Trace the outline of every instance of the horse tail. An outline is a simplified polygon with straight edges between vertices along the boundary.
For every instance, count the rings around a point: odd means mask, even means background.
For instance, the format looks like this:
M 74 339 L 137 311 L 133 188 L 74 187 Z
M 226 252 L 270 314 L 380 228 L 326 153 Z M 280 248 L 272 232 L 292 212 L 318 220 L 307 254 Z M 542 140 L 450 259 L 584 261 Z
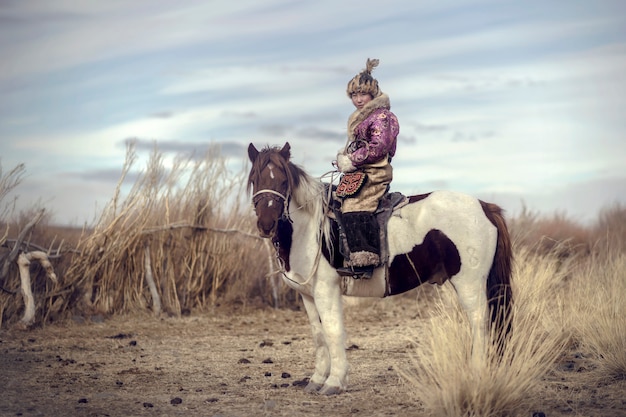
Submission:
M 510 236 L 500 207 L 494 204 L 481 202 L 484 213 L 490 221 L 497 229 L 497 243 L 492 265 L 487 280 L 487 295 L 489 308 L 492 333 L 495 336 L 496 342 L 501 348 L 512 329 L 512 311 L 513 299 L 510 279 L 512 267 L 512 250 Z

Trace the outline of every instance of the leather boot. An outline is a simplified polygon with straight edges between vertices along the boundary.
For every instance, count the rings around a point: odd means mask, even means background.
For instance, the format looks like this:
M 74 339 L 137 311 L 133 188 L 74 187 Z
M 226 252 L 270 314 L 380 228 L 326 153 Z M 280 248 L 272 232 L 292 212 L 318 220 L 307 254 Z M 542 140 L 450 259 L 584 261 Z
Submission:
M 371 278 L 374 268 L 380 264 L 380 243 L 379 226 L 374 214 L 367 212 L 351 212 L 342 214 L 343 224 L 350 253 L 349 257 L 345 262 L 345 267 L 337 270 L 341 275 L 347 275 L 356 276 L 364 278 Z

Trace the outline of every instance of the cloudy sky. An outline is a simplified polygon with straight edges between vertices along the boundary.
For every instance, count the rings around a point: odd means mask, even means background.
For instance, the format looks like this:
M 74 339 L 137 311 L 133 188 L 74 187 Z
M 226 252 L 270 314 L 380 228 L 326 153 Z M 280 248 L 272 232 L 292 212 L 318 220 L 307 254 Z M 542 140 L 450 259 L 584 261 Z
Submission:
M 444 189 L 461 191 L 502 205 L 513 216 L 524 206 L 544 214 L 563 213 L 576 221 L 595 219 L 599 209 L 615 203 L 626 203 L 626 4 L 623 0 L 533 0 L 355 1 L 255 0 L 137 1 L 11 0 L 0 3 L 0 162 L 4 173 L 24 162 L 27 175 L 17 191 L 20 208 L 38 202 L 51 210 L 54 222 L 78 225 L 92 221 L 96 212 L 111 198 L 122 167 L 127 139 L 134 138 L 144 159 L 154 144 L 169 155 L 204 152 L 209 144 L 220 144 L 223 152 L 241 170 L 250 141 L 260 146 L 291 143 L 294 161 L 316 177 L 329 171 L 337 149 L 345 142 L 347 118 L 353 109 L 344 92 L 347 81 L 363 68 L 367 57 L 381 59 L 375 74 L 401 124 L 393 188 L 408 194 Z

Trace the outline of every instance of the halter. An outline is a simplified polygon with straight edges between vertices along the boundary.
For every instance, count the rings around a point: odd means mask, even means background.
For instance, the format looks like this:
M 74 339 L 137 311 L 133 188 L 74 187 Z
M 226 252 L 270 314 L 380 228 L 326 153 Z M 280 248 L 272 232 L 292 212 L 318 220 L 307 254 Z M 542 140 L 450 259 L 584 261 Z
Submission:
M 253 194 L 252 198 L 253 204 L 255 208 L 258 203 L 256 200 L 257 197 L 263 194 L 271 194 L 277 196 L 282 200 L 283 206 L 283 217 L 285 217 L 291 221 L 289 215 L 288 209 L 289 203 L 289 198 L 282 194 L 274 190 L 270 189 L 262 189 Z
M 268 189 L 263 189 L 253 194 L 252 198 L 253 200 L 259 195 L 264 193 L 268 193 L 273 194 L 278 196 L 284 201 L 288 200 L 287 199 L 284 195 L 274 190 Z

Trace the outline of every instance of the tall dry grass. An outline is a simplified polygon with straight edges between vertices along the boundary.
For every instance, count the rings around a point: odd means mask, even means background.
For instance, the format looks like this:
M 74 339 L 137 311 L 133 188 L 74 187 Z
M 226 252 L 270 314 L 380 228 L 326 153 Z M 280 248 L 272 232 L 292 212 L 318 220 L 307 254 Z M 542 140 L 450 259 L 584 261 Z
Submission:
M 595 364 L 593 374 L 594 378 L 609 382 L 615 379 L 626 380 L 626 252 L 612 251 L 610 256 L 603 252 L 587 260 L 575 271 L 566 291 L 567 296 L 566 313 L 568 327 L 572 329 L 574 340 L 580 350 L 588 354 Z
M 294 296 L 286 289 L 273 286 L 274 281 L 268 278 L 273 259 L 266 242 L 258 238 L 248 197 L 245 190 L 247 172 L 232 172 L 227 169 L 227 161 L 219 155 L 219 148 L 213 148 L 200 158 L 181 157 L 169 162 L 155 147 L 145 168 L 131 185 L 127 179 L 137 168 L 137 159 L 133 145 L 129 144 L 127 156 L 116 191 L 94 225 L 84 230 L 71 250 L 65 245 L 60 259 L 52 260 L 61 284 L 53 288 L 35 264 L 31 267 L 37 312 L 36 323 L 42 323 L 72 314 L 112 314 L 158 307 L 157 297 L 164 312 L 177 315 L 219 304 L 272 305 L 278 299 L 283 302 L 293 302 Z M 19 293 L 19 278 L 16 266 L 12 265 L 5 287 L 8 291 L 0 292 L 0 317 L 6 324 L 17 321 L 24 306 Z M 148 275 L 154 279 L 155 289 L 149 290 Z M 43 236 L 39 231 L 28 238 L 37 240 Z M 47 223 L 41 222 L 35 230 L 40 230 Z
M 501 353 L 494 344 L 489 344 L 485 360 L 476 361 L 471 359 L 471 337 L 469 324 L 464 313 L 460 308 L 453 290 L 448 284 L 440 292 L 441 296 L 434 304 L 434 316 L 427 320 L 416 339 L 417 347 L 412 356 L 412 367 L 402 372 L 406 380 L 415 387 L 416 398 L 429 416 L 506 416 L 525 415 L 539 405 L 543 377 L 568 343 L 568 334 L 564 326 L 561 300 L 555 299 L 556 289 L 567 273 L 556 256 L 548 256 L 541 259 L 526 249 L 517 253 L 514 273 L 513 288 L 515 303 L 513 307 L 512 332 Z
M 595 223 L 592 227 L 594 250 L 595 253 L 610 258 L 618 254 L 622 254 L 626 253 L 626 206 L 616 203 L 605 207 L 601 210 Z
M 122 181 L 135 162 L 134 152 L 130 146 L 120 183 L 113 198 L 104 211 L 93 232 L 79 247 L 81 253 L 68 271 L 66 277 L 79 283 L 84 290 L 83 303 L 99 312 L 114 313 L 147 307 L 150 297 L 145 280 L 146 272 L 146 256 L 150 257 L 151 273 L 156 278 L 158 290 L 164 310 L 178 315 L 197 307 L 217 303 L 218 298 L 226 295 L 225 289 L 237 285 L 238 289 L 228 293 L 231 298 L 246 301 L 253 286 L 265 285 L 261 280 L 268 267 L 263 244 L 253 235 L 249 213 L 244 208 L 241 196 L 245 196 L 243 174 L 233 175 L 226 169 L 226 162 L 214 149 L 201 159 L 179 158 L 166 168 L 163 156 L 155 149 L 144 171 L 125 197 L 121 199 Z
M 588 253 L 595 240 L 594 231 L 591 227 L 586 227 L 571 219 L 563 212 L 557 212 L 551 215 L 543 215 L 538 212 L 534 212 L 524 207 L 522 211 L 517 217 L 508 219 L 508 225 L 512 240 L 516 245 L 528 248 L 534 253 L 545 254 L 550 253 L 565 258 L 581 253 Z
M 555 369 L 554 363 L 567 351 L 581 352 L 595 362 L 595 369 L 590 375 L 605 382 L 626 377 L 626 264 L 626 208 L 616 205 L 601 212 L 596 224 L 584 228 L 560 215 L 548 218 L 526 214 L 509 222 L 514 240 L 515 258 L 512 282 L 514 298 L 513 331 L 501 357 L 492 346 L 487 355 L 488 360 L 477 366 L 470 359 L 471 335 L 466 317 L 459 307 L 452 289 L 443 288 L 435 304 L 433 317 L 427 319 L 425 327 L 415 338 L 416 348 L 412 360 L 412 366 L 402 372 L 405 379 L 415 387 L 416 398 L 429 416 L 526 416 L 542 407 L 542 391 L 551 384 L 546 375 Z
M 8 197 L 13 190 L 19 186 L 25 174 L 25 168 L 24 164 L 19 164 L 7 172 L 3 170 L 1 163 L 0 164 L 0 221 L 6 225 L 5 219 L 15 210 L 15 201 L 16 197 L 8 201 Z M 5 240 L 6 238 L 5 233 L 3 235 Z M 3 243 L 2 239 L 0 243 Z
M 626 378 L 626 286 L 626 206 L 616 203 L 602 208 L 594 223 L 585 228 L 561 215 L 546 218 L 526 212 L 521 216 L 511 222 L 519 247 L 533 248 L 534 253 L 545 253 L 546 247 L 545 242 L 550 242 L 549 248 L 557 247 L 556 251 L 561 261 L 570 264 L 569 273 L 560 287 L 566 328 L 572 335 L 572 342 L 595 362 L 595 377 L 605 380 Z

